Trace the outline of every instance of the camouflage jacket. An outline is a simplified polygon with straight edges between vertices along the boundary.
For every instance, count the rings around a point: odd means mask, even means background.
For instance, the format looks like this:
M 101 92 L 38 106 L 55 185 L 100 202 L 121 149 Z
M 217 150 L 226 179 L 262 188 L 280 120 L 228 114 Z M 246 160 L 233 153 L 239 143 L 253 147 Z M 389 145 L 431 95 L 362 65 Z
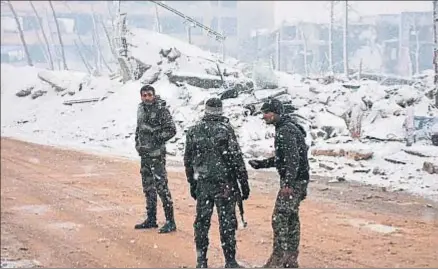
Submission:
M 206 115 L 199 123 L 189 129 L 186 135 L 186 141 L 184 157 L 184 162 L 187 179 L 191 185 L 196 184 L 197 192 L 212 195 L 222 193 L 228 189 L 235 190 L 238 181 L 242 189 L 245 188 L 249 191 L 248 180 L 248 176 L 241 150 L 233 129 L 229 122 L 228 118 L 221 116 Z
M 176 127 L 171 115 L 166 105 L 166 102 L 158 97 L 155 102 L 151 104 L 145 104 L 142 102 L 138 105 L 137 116 L 137 125 L 135 133 L 135 137 L 136 149 L 141 156 L 147 156 L 156 157 L 166 153 L 165 143 L 176 135 Z
M 308 187 L 307 186 L 309 179 L 309 166 L 307 154 L 308 154 L 308 147 L 305 141 L 306 134 L 304 129 L 299 125 L 293 122 L 291 118 L 287 116 L 282 116 L 279 122 L 275 126 L 275 157 L 273 157 L 263 160 L 261 168 L 277 167 L 276 168 L 280 176 L 280 188 L 287 187 L 302 186 Z

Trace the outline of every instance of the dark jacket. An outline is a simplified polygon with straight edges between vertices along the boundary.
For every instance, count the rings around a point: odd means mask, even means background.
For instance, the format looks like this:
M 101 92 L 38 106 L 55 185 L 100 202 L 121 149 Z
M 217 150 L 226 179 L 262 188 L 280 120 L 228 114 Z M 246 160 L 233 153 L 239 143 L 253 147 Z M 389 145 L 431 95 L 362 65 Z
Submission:
M 214 195 L 226 192 L 230 188 L 234 189 L 236 181 L 239 182 L 243 192 L 247 191 L 249 194 L 248 176 L 241 150 L 233 129 L 229 122 L 228 118 L 222 116 L 206 115 L 202 120 L 188 130 L 186 137 L 186 143 L 184 157 L 184 162 L 187 179 L 192 188 L 195 184 L 198 194 Z
M 155 102 L 150 104 L 145 104 L 142 102 L 138 105 L 137 116 L 137 125 L 135 135 L 136 148 L 139 154 L 143 156 L 147 156 L 156 157 L 166 153 L 165 143 L 176 135 L 176 127 L 169 110 L 166 106 L 166 102 L 157 96 Z
M 293 121 L 289 116 L 281 116 L 280 120 L 275 125 L 275 156 L 264 160 L 263 159 L 261 168 L 277 167 L 276 168 L 280 176 L 280 188 L 289 187 L 307 187 L 309 179 L 309 166 L 307 154 L 308 152 L 308 147 L 305 142 L 305 138 L 306 134 L 304 129 Z

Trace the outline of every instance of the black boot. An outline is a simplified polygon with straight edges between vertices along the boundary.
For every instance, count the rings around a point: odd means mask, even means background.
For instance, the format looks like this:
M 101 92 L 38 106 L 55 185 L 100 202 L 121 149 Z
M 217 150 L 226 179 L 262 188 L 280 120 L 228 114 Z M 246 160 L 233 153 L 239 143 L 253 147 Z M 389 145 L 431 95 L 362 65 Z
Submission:
M 244 267 L 238 264 L 236 260 L 232 260 L 234 261 L 227 261 L 224 267 L 225 268 L 244 268 Z
M 158 226 L 156 221 L 157 220 L 148 218 L 143 222 L 135 225 L 135 229 L 145 229 L 158 228 Z
M 204 257 L 203 258 L 199 258 L 198 256 L 196 268 L 208 268 L 208 259 Z
M 224 250 L 225 260 L 225 268 L 244 268 L 243 266 L 239 265 L 235 258 L 235 246 L 226 246 L 222 249 Z
M 165 211 L 166 223 L 160 228 L 159 233 L 168 233 L 172 232 L 176 230 L 176 224 L 174 219 L 174 215 L 173 206 L 172 204 L 168 205 L 164 208 Z
M 174 221 L 166 221 L 166 223 L 160 228 L 159 233 L 169 233 L 175 231 L 176 231 L 176 225 Z
M 157 197 L 156 190 L 153 188 L 147 190 L 147 193 L 145 193 L 146 203 L 146 207 L 147 217 L 145 221 L 139 224 L 135 225 L 135 229 L 145 229 L 158 228 L 157 221 L 156 222 L 157 208 Z

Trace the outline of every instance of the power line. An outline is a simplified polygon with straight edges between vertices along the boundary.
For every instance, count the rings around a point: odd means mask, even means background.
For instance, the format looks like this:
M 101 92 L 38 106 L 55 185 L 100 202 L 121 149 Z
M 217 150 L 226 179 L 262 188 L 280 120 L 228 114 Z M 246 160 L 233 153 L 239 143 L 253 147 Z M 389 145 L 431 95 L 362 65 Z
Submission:
M 208 35 L 214 35 L 217 41 L 222 41 L 226 39 L 226 36 L 219 33 L 190 17 L 171 7 L 159 1 L 150 1 L 166 9 L 188 21 L 192 23 L 196 26 L 201 28 L 206 31 L 207 31 Z

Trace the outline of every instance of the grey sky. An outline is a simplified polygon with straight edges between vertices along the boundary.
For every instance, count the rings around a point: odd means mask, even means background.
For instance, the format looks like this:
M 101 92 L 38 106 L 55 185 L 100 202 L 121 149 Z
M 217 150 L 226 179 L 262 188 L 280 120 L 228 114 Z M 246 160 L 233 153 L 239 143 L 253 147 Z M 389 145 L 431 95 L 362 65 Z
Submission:
M 329 1 L 275 1 L 276 5 L 275 9 L 276 15 L 276 24 L 280 23 L 284 20 L 289 20 L 293 19 L 311 22 L 328 22 L 329 16 Z M 365 16 L 367 15 L 399 13 L 405 11 L 432 11 L 432 1 L 349 1 L 353 10 L 350 14 L 351 14 L 352 19 L 360 15 Z M 337 1 L 335 12 L 339 20 L 343 18 L 343 11 L 344 1 Z

